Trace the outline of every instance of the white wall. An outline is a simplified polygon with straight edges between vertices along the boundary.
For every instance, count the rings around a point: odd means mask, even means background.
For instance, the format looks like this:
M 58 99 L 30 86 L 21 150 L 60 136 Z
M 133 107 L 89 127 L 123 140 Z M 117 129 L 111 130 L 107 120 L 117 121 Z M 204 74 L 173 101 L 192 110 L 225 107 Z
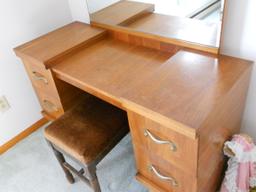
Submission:
M 255 9 L 256 5 L 256 0 L 227 0 L 227 13 L 225 21 L 224 35 L 224 39 L 221 50 L 222 53 L 230 55 L 237 57 L 240 57 L 252 60 L 256 63 L 256 13 Z M 256 141 L 256 70 L 254 66 L 247 102 L 246 109 L 244 114 L 243 123 L 243 131 L 250 134 Z
M 69 0 L 69 3 L 72 16 L 73 20 L 79 21 L 87 23 L 90 23 L 90 20 L 88 10 L 87 4 L 86 0 Z
M 1 28 L 0 33 L 0 95 L 5 95 L 9 101 L 11 108 L 10 110 L 3 114 L 0 113 L 0 146 L 40 119 L 41 117 L 40 111 L 41 111 L 39 104 L 23 66 L 22 62 L 16 57 L 12 49 L 16 46 L 26 42 L 59 27 L 71 22 L 72 20 L 68 0 L 21 0 L 23 1 L 15 0 L 0 1 L 0 24 Z

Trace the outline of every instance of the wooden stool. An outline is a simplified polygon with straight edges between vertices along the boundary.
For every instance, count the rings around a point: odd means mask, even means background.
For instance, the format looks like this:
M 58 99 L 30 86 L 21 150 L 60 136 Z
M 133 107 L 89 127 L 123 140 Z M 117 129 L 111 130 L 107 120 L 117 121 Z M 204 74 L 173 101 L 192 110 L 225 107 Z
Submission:
M 125 112 L 115 107 L 92 96 L 88 96 L 83 99 L 83 101 L 67 112 L 61 117 L 48 126 L 44 131 L 46 139 L 53 150 L 55 155 L 67 178 L 70 183 L 74 183 L 73 174 L 77 176 L 83 181 L 91 187 L 92 187 L 95 192 L 101 192 L 96 173 L 96 166 L 110 151 L 129 131 L 127 117 Z M 71 157 L 82 165 L 82 169 L 78 171 L 64 160 L 63 153 Z

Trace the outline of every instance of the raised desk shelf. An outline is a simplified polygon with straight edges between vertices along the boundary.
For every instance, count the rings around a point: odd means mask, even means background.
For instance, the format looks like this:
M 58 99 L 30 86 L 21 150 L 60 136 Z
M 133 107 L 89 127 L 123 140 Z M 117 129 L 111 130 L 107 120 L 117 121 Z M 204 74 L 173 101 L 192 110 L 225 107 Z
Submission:
M 14 49 L 17 56 L 24 58 L 28 58 L 40 63 L 46 66 L 46 69 L 53 62 L 57 59 L 64 57 L 71 52 L 76 50 L 93 41 L 104 35 L 105 30 L 90 27 L 90 26 L 80 22 L 74 22 L 54 31 L 40 37 L 34 40 L 24 44 Z

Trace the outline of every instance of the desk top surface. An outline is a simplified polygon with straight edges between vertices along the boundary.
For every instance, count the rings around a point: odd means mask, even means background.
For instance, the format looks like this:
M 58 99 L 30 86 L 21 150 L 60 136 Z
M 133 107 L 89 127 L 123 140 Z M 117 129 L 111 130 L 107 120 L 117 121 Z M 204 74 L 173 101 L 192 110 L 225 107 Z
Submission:
M 173 56 L 167 53 L 127 44 L 111 39 L 104 39 L 78 52 L 53 66 L 52 69 L 62 79 L 83 89 L 90 88 L 121 102 L 124 100 L 134 103 L 137 105 L 190 127 L 192 131 L 196 131 L 201 125 L 210 111 L 216 107 L 228 93 L 233 86 L 247 69 L 251 67 L 248 61 L 243 60 L 226 56 L 222 56 L 210 57 L 184 51 L 180 51 Z

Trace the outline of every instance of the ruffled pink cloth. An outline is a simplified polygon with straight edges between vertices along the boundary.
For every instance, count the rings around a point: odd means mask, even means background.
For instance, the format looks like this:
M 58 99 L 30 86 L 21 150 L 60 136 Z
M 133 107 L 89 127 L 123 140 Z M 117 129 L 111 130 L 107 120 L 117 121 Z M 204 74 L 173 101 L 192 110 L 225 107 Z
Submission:
M 242 135 L 234 135 L 231 141 L 229 141 L 225 142 L 224 147 L 224 153 L 230 158 L 228 162 L 228 170 L 226 171 L 224 180 L 222 184 L 220 192 L 249 192 L 250 188 L 251 187 L 255 187 L 256 185 L 256 149 L 254 143 L 251 143 L 246 140 Z

